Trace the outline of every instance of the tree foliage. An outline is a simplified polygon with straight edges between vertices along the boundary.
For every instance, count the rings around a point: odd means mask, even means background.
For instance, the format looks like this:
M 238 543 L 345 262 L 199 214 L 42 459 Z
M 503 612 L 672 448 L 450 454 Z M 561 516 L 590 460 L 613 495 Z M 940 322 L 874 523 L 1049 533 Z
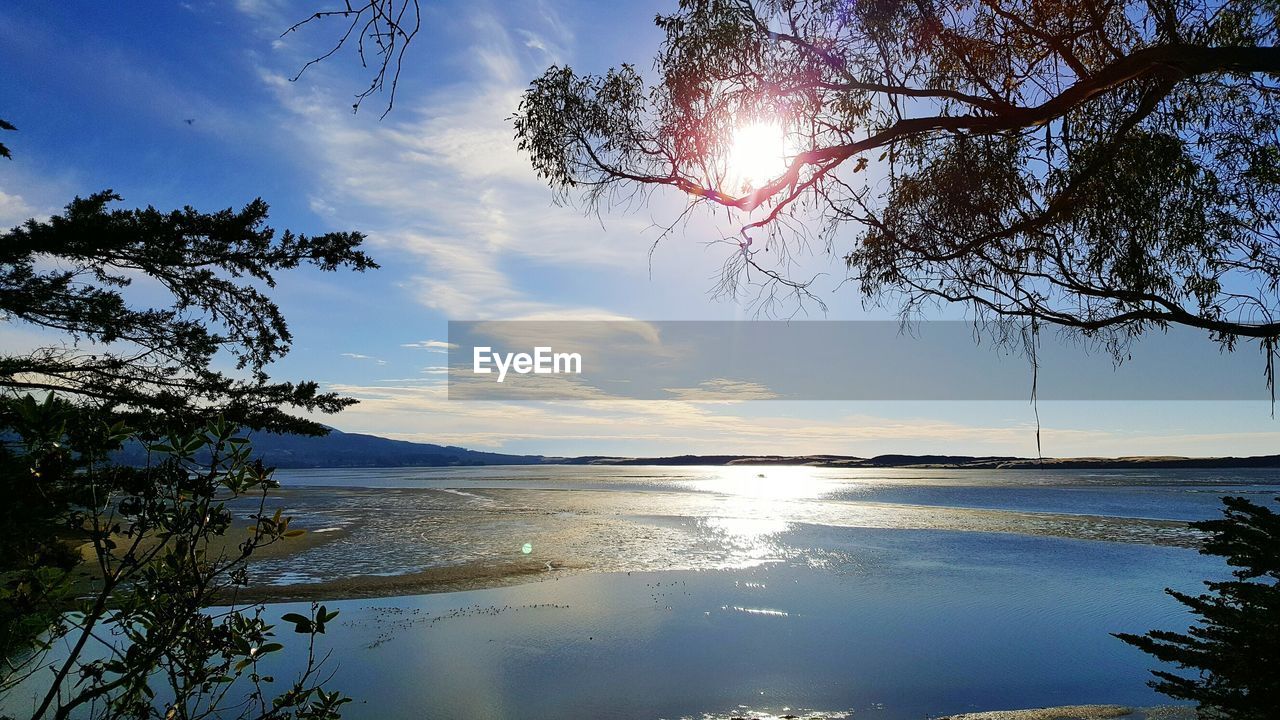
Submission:
M 1182 670 L 1196 670 L 1193 676 L 1155 669 L 1150 686 L 1172 697 L 1197 702 L 1204 720 L 1271 720 L 1280 706 L 1280 613 L 1280 516 L 1272 509 L 1240 497 L 1226 497 L 1223 518 L 1192 524 L 1208 534 L 1200 553 L 1224 557 L 1233 570 L 1233 580 L 1205 582 L 1209 593 L 1193 596 L 1170 589 L 1165 590 L 1199 617 L 1197 625 L 1182 633 L 1154 629 L 1144 635 L 1116 634 L 1121 639 Z
M 0 318 L 30 330 L 35 347 L 0 354 L 0 631 L 0 688 L 7 698 L 35 697 L 29 710 L 6 702 L 6 710 L 35 718 L 336 718 L 347 698 L 322 686 L 325 656 L 316 654 L 316 639 L 336 613 L 318 605 L 284 623 L 309 639 L 300 672 L 273 693 L 274 678 L 261 664 L 284 647 L 262 606 L 237 602 L 237 591 L 249 583 L 248 560 L 261 548 L 301 534 L 280 511 L 265 513 L 265 498 L 275 482 L 240 434 L 246 428 L 322 435 L 328 430 L 300 412 L 337 412 L 355 400 L 320 391 L 317 382 L 275 382 L 267 368 L 289 350 L 292 335 L 279 308 L 268 295 L 279 273 L 308 265 L 323 271 L 376 269 L 356 231 L 310 236 L 268 228 L 265 202 L 216 212 L 113 209 L 120 196 L 108 191 L 73 200 L 62 214 L 0 232 Z M 146 465 L 136 468 L 113 461 L 126 442 L 148 448 Z
M 16 698 L 33 697 L 30 718 L 336 718 L 345 698 L 320 686 L 320 673 L 326 658 L 315 653 L 315 640 L 337 613 L 315 605 L 309 615 L 281 618 L 309 640 L 307 657 L 299 673 L 274 694 L 268 658 L 283 648 L 261 605 L 238 604 L 234 590 L 248 584 L 247 560 L 261 548 L 300 534 L 281 513 L 264 510 L 268 490 L 277 486 L 233 424 L 214 420 L 201 429 L 162 436 L 129 428 L 120 421 L 50 395 L 41 402 L 29 395 L 2 404 L 8 437 L 0 449 L 0 489 L 6 498 L 0 513 L 6 531 L 0 535 L 0 690 L 9 694 L 8 711 L 26 713 Z M 109 454 L 128 440 L 146 442 L 150 460 L 144 467 L 125 467 L 112 462 Z M 248 526 L 237 522 L 229 502 L 252 502 Z
M 291 335 L 279 308 L 264 292 L 275 286 L 275 273 L 308 264 L 329 272 L 341 268 L 360 270 L 378 267 L 359 247 L 364 237 L 355 231 L 312 236 L 276 232 L 265 225 L 268 205 L 257 199 L 240 210 L 201 213 L 189 207 L 176 211 L 110 209 L 120 197 L 109 191 L 73 200 L 61 215 L 43 221 L 31 220 L 0 235 L 0 311 L 8 322 L 22 322 L 58 339 L 31 352 L 0 354 L 0 386 L 19 391 L 50 391 L 84 399 L 127 415 L 163 413 L 172 418 L 221 416 L 246 426 L 284 432 L 324 433 L 322 425 L 291 415 L 289 409 L 333 413 L 354 401 L 321 391 L 315 382 L 272 382 L 264 368 L 289 350 Z M 132 305 L 125 292 L 136 283 L 161 292 L 167 303 L 154 307 Z
M 16 127 L 2 118 L 0 118 L 0 130 L 11 131 L 15 131 Z M 12 158 L 11 152 L 5 144 L 0 142 L 0 156 L 8 159 Z
M 1280 193 L 1280 55 L 1275 3 L 1270 0 L 780 0 L 683 0 L 675 13 L 656 18 L 665 35 L 651 84 L 627 64 L 601 75 L 581 75 L 566 67 L 552 67 L 531 83 L 514 118 L 516 138 L 537 172 L 565 199 L 576 198 L 594 206 L 666 186 L 742 219 L 724 268 L 730 287 L 808 294 L 810 281 L 793 277 L 795 251 L 814 242 L 842 258 L 867 302 L 889 302 L 909 315 L 943 302 L 963 303 L 981 317 L 1052 323 L 1121 345 L 1132 335 L 1173 324 L 1201 328 L 1229 348 L 1246 338 L 1273 354 L 1280 332 L 1280 239 L 1276 220 Z M 734 187 L 726 161 L 737 127 L 760 119 L 780 123 L 791 151 L 771 180 Z

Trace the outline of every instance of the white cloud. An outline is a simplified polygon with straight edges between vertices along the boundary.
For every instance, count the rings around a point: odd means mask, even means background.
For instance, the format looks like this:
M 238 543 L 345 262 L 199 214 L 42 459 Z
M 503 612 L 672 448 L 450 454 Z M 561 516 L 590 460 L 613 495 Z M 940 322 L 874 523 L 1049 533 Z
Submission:
M 7 229 L 20 224 L 26 220 L 38 214 L 36 209 L 31 205 L 20 195 L 15 193 L 11 194 L 0 190 L 0 228 Z
M 764 400 L 775 399 L 779 396 L 766 386 L 759 383 L 723 378 L 718 378 L 699 383 L 698 387 L 682 388 L 663 388 L 666 392 L 671 393 L 675 399 L 693 402 L 740 402 L 752 400 Z
M 533 19 L 541 27 L 516 29 L 507 19 L 476 10 L 468 20 L 473 41 L 461 63 L 466 75 L 448 79 L 415 106 L 407 95 L 399 98 L 396 111 L 381 122 L 345 111 L 349 104 L 335 94 L 348 88 L 340 81 L 332 82 L 333 93 L 325 90 L 327 75 L 313 76 L 307 84 L 291 83 L 280 74 L 262 69 L 261 77 L 296 120 L 290 123 L 314 160 L 318 186 L 309 193 L 312 208 L 319 214 L 368 228 L 372 244 L 409 253 L 423 268 L 412 276 L 412 293 L 424 305 L 452 318 L 473 319 L 516 316 L 560 310 L 599 311 L 535 298 L 533 289 L 520 287 L 506 269 L 538 262 L 589 273 L 592 267 L 642 276 L 648 243 L 633 239 L 650 224 L 634 217 L 611 219 L 608 243 L 598 222 L 572 209 L 552 206 L 550 192 L 517 149 L 509 120 L 527 80 L 547 66 L 546 52 L 530 54 L 524 46 L 535 44 L 553 53 L 573 38 L 549 9 L 540 5 Z
M 235 0 L 235 6 L 237 10 L 253 19 L 273 21 L 282 17 L 283 3 L 279 0 Z
M 456 349 L 457 345 L 445 341 L 433 340 L 424 340 L 411 343 L 402 344 L 401 347 L 427 350 L 431 352 L 446 353 L 451 349 Z
M 745 454 L 838 454 L 866 456 L 894 452 L 1016 455 L 1035 456 L 1035 427 L 1018 421 L 1003 425 L 969 425 L 926 418 L 896 419 L 850 413 L 821 420 L 783 412 L 784 404 L 754 403 L 749 417 L 739 414 L 744 405 L 677 400 L 661 401 L 607 399 L 552 402 L 499 402 L 450 399 L 445 385 L 334 385 L 329 389 L 360 399 L 361 403 L 343 412 L 339 424 L 343 430 L 383 434 L 400 439 L 507 450 L 517 441 L 526 449 L 565 443 L 600 443 L 615 449 L 640 446 L 662 449 L 662 453 Z M 1086 454 L 1085 448 L 1138 447 L 1151 452 L 1163 452 L 1160 438 L 1132 445 L 1132 438 L 1104 431 L 1044 428 L 1042 434 L 1046 449 L 1059 455 Z
M 544 39 L 534 33 L 524 30 L 517 29 L 515 32 L 523 39 L 523 43 L 525 47 L 543 52 L 549 55 L 555 56 L 549 48 Z
M 386 361 L 370 355 L 348 352 L 343 352 L 340 356 L 352 359 L 366 361 L 371 361 L 378 365 L 386 365 Z

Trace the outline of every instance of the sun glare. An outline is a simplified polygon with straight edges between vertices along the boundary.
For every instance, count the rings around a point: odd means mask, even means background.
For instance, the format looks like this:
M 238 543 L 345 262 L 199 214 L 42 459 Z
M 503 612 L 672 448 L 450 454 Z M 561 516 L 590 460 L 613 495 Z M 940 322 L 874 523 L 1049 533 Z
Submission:
M 740 126 L 735 130 L 728 155 L 726 185 L 731 192 L 746 191 L 759 188 L 782 174 L 786 167 L 788 153 L 785 133 L 777 122 L 767 121 L 754 121 Z

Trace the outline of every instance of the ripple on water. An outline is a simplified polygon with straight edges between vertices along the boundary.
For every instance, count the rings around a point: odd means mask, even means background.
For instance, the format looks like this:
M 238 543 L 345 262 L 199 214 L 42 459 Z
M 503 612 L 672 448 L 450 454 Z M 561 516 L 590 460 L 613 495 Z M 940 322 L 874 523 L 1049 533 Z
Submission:
M 794 560 L 840 573 L 857 574 L 869 560 L 867 552 L 847 553 L 828 543 L 808 543 L 798 526 L 975 531 L 1184 546 L 1195 543 L 1196 537 L 1182 522 L 829 500 L 803 493 L 798 497 L 654 491 L 571 492 L 533 489 L 373 488 L 291 488 L 272 500 L 296 517 L 295 524 L 335 536 L 295 555 L 261 560 L 253 565 L 255 582 L 277 585 L 327 581 L 355 576 L 408 574 L 436 568 L 476 565 L 490 566 L 526 560 L 554 566 L 609 571 L 746 568 L 765 563 Z

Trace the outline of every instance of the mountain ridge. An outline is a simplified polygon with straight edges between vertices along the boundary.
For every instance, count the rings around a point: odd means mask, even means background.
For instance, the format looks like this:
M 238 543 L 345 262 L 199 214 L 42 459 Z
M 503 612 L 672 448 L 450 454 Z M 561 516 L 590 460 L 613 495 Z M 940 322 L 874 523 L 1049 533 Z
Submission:
M 1207 457 L 1147 456 L 1049 458 L 1040 459 L 1013 456 L 921 455 L 887 454 L 870 457 L 819 454 L 811 455 L 681 455 L 654 457 L 634 457 L 594 455 L 571 457 L 511 454 L 467 449 L 462 447 L 391 439 L 362 433 L 348 433 L 333 429 L 327 437 L 311 437 L 250 433 L 255 453 L 265 464 L 279 468 L 454 467 L 507 465 L 606 465 L 625 466 L 648 465 L 673 466 L 783 465 L 840 468 L 1007 469 L 1260 468 L 1280 468 L 1280 455 Z

